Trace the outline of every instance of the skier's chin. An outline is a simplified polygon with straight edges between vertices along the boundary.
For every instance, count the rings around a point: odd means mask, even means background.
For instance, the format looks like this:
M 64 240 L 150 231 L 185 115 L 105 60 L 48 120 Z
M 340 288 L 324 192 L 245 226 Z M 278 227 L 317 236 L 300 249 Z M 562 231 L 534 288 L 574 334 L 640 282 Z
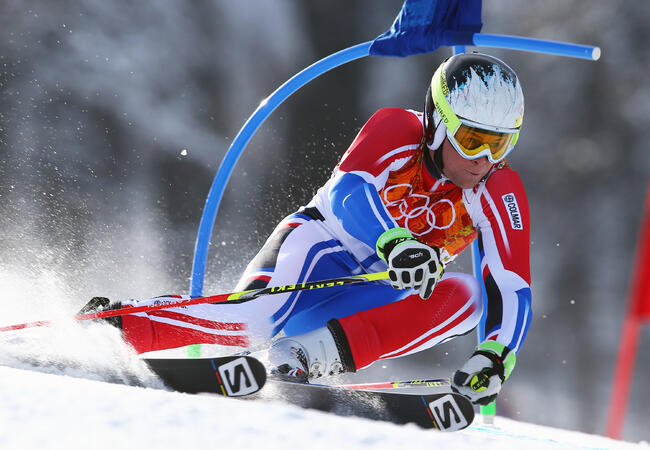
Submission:
M 472 189 L 478 185 L 482 177 L 481 176 L 471 175 L 467 174 L 469 175 L 463 176 L 449 177 L 451 182 L 455 185 L 463 189 Z

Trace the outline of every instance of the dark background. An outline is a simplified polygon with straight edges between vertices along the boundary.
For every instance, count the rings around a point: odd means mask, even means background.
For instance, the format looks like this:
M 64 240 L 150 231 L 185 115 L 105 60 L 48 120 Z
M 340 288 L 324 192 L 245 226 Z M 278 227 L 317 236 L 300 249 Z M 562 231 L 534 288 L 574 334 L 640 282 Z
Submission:
M 0 6 L 0 278 L 5 297 L 0 303 L 2 321 L 41 315 L 57 306 L 73 312 L 91 295 L 125 298 L 188 292 L 195 238 L 205 198 L 219 163 L 237 132 L 262 99 L 304 67 L 336 51 L 374 38 L 390 27 L 402 1 L 308 2 L 270 0 L 214 1 L 56 1 L 4 0 Z M 500 413 L 530 422 L 603 433 L 620 334 L 650 168 L 647 131 L 650 126 L 649 33 L 650 3 L 618 0 L 515 1 L 495 0 L 484 3 L 483 31 L 599 45 L 604 56 L 597 62 L 511 51 L 481 49 L 504 59 L 519 73 L 526 97 L 526 115 L 518 148 L 508 160 L 523 178 L 531 206 L 534 321 L 513 375 L 499 400 Z M 366 119 L 379 107 L 421 108 L 429 78 L 449 48 L 407 59 L 367 57 L 337 69 L 313 81 L 277 109 L 252 140 L 235 168 L 216 221 L 211 245 L 205 293 L 228 292 L 277 221 L 311 199 Z M 376 364 L 365 376 L 380 379 L 387 373 L 416 377 L 446 376 L 470 354 L 475 338 L 471 335 L 419 356 Z M 629 440 L 649 439 L 650 394 L 644 382 L 650 372 L 650 329 L 643 329 L 625 436 Z M 460 257 L 454 270 L 471 271 L 470 258 Z

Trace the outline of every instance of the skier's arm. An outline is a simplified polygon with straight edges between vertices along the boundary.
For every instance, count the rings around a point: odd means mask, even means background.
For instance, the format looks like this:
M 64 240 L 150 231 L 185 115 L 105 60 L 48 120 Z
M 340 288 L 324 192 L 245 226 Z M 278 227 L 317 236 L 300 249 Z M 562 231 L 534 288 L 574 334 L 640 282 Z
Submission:
M 335 173 L 328 193 L 331 209 L 344 230 L 353 237 L 365 244 L 388 264 L 391 284 L 396 289 L 418 289 L 422 298 L 428 298 L 442 275 L 443 267 L 439 260 L 438 250 L 416 240 L 407 229 L 400 228 L 385 207 L 380 194 L 391 172 L 400 168 L 419 151 L 423 132 L 421 118 L 415 113 L 400 109 L 381 109 L 366 123 L 345 154 Z
M 468 361 L 453 375 L 452 387 L 475 403 L 485 405 L 491 403 L 500 392 L 502 384 L 510 375 L 516 363 L 516 355 L 524 339 L 532 318 L 531 303 L 529 259 L 529 210 L 523 185 L 516 173 L 509 169 L 503 169 L 493 174 L 488 180 L 485 189 L 479 194 L 478 203 L 472 210 L 473 219 L 480 233 L 480 250 L 482 257 L 481 267 L 487 293 L 487 315 L 485 325 L 486 340 L 480 343 Z
M 379 192 L 385 185 L 390 172 L 399 168 L 418 150 L 423 131 L 421 121 L 414 113 L 400 109 L 381 109 L 368 120 L 345 153 L 335 172 L 328 195 L 332 211 L 346 232 L 374 249 L 378 238 L 384 232 L 397 226 L 381 200 Z
M 370 248 L 374 248 L 379 236 L 387 230 L 397 227 L 397 225 L 383 204 L 376 187 L 364 179 L 363 174 L 351 172 L 353 173 L 340 173 L 329 194 L 332 210 L 343 227 L 350 235 L 367 244 Z
M 530 280 L 530 226 L 528 202 L 522 182 L 516 173 L 508 168 L 496 172 L 487 180 L 486 188 L 480 198 L 482 215 L 477 224 L 481 236 L 482 272 L 487 294 L 487 316 L 485 326 L 485 335 L 487 339 L 497 341 L 512 351 L 517 353 L 522 345 L 532 318 Z

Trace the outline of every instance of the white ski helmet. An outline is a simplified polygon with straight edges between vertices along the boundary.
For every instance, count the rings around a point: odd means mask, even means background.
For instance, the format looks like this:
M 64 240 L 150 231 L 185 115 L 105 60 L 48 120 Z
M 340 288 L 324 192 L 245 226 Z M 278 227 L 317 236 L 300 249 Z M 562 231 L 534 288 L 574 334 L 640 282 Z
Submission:
M 433 150 L 439 148 L 446 136 L 459 154 L 467 159 L 474 159 L 486 156 L 493 164 L 503 160 L 514 147 L 517 141 L 524 114 L 524 98 L 520 83 L 514 71 L 502 61 L 489 55 L 478 53 L 465 53 L 452 56 L 444 61 L 434 73 L 426 96 L 424 120 L 427 146 Z

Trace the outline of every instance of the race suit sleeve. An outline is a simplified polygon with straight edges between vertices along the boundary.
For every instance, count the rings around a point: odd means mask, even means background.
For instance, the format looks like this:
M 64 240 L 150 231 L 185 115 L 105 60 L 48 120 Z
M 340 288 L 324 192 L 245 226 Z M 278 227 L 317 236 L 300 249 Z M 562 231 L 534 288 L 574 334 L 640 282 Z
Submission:
M 373 249 L 379 236 L 385 231 L 398 226 L 383 204 L 379 192 L 387 182 L 389 172 L 403 166 L 418 150 L 423 132 L 421 120 L 415 113 L 401 109 L 392 108 L 380 110 L 372 116 L 360 131 L 342 158 L 334 174 L 329 193 L 329 198 L 332 210 L 345 231 Z
M 487 294 L 487 313 L 485 325 L 485 337 L 489 340 L 496 340 L 517 353 L 524 340 L 532 318 L 530 285 L 531 281 L 529 256 L 530 252 L 530 224 L 528 203 L 523 185 L 517 173 L 507 167 L 496 171 L 489 177 L 482 192 L 479 192 L 479 203 L 474 211 L 474 222 L 479 232 L 479 245 L 481 256 L 481 267 Z

